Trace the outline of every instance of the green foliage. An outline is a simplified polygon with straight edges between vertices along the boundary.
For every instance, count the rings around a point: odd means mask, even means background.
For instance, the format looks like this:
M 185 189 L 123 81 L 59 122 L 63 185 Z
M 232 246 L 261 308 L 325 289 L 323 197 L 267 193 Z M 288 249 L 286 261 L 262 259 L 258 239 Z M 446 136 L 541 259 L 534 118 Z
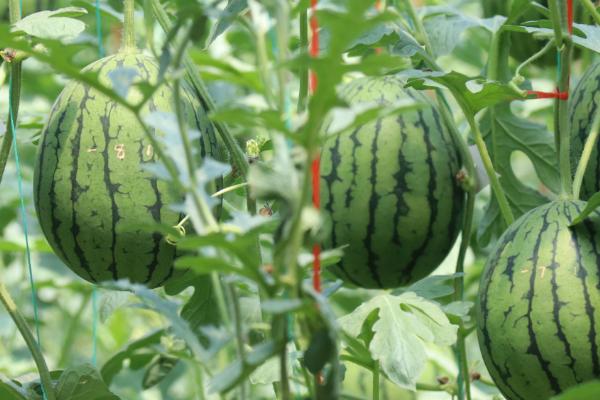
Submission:
M 342 329 L 354 338 L 362 338 L 368 348 L 372 358 L 380 363 L 383 370 L 391 381 L 403 387 L 415 390 L 417 379 L 421 374 L 427 359 L 424 343 L 434 343 L 440 345 L 452 345 L 456 340 L 457 327 L 451 324 L 437 304 L 420 297 L 410 292 L 396 296 L 384 294 L 376 296 L 339 320 Z

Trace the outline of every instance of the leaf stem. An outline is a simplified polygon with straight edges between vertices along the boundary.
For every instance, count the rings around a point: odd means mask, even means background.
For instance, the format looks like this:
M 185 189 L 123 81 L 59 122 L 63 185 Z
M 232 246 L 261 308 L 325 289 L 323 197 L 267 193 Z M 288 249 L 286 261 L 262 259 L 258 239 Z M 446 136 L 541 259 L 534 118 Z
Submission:
M 600 112 L 595 115 L 590 133 L 586 141 L 576 172 L 573 184 L 573 195 L 575 199 L 579 199 L 583 180 L 591 155 L 596 146 L 600 130 Z
M 584 8 L 585 8 L 589 15 L 591 15 L 596 25 L 600 25 L 600 15 L 597 10 L 594 4 L 591 0 L 580 0 Z
M 0 300 L 13 320 L 25 342 L 33 358 L 39 372 L 44 394 L 48 400 L 56 400 L 55 394 L 49 370 L 37 342 L 27 325 L 25 319 L 18 309 L 3 283 L 4 282 L 0 282 Z
M 433 48 L 427 33 L 421 20 L 416 13 L 416 9 L 412 1 L 413 0 L 401 0 L 404 6 L 415 26 L 417 32 L 426 50 L 432 55 L 432 50 Z
M 61 353 L 57 363 L 57 367 L 65 367 L 70 355 L 73 348 L 72 344 L 76 335 L 78 331 L 78 326 L 80 322 L 82 316 L 88 304 L 91 297 L 91 292 L 86 292 L 81 296 L 83 296 L 79 307 L 73 316 L 70 318 L 63 343 Z
M 236 338 L 236 345 L 237 355 L 243 367 L 245 367 L 246 363 L 246 355 L 244 347 L 245 341 L 243 333 L 241 309 L 240 304 L 239 297 L 233 283 L 229 283 L 227 286 L 234 318 L 234 327 Z M 243 381 L 240 386 L 240 400 L 247 400 L 246 386 Z
M 380 396 L 379 391 L 380 393 L 380 366 L 379 361 L 376 360 L 373 367 L 372 372 L 372 399 L 375 400 L 379 400 Z
M 123 11 L 124 15 L 123 34 L 123 40 L 121 49 L 127 51 L 132 50 L 136 48 L 135 31 L 135 0 L 123 0 Z
M 13 62 L 10 67 L 10 71 L 12 82 L 12 89 L 9 100 L 11 104 L 12 117 L 16 121 L 18 117 L 21 87 L 21 73 L 22 71 L 21 62 Z M 14 136 L 13 128 L 13 124 L 10 123 L 11 119 L 11 115 L 7 116 L 8 125 L 0 147 L 0 182 L 1 182 L 10 153 Z
M 518 77 L 522 77 L 521 72 L 524 68 L 531 64 L 542 57 L 543 56 L 552 48 L 554 43 L 552 41 L 548 41 L 544 47 L 533 55 L 518 66 L 514 74 Z
M 219 134 L 225 145 L 232 159 L 232 163 L 239 172 L 241 176 L 245 177 L 249 168 L 249 164 L 246 156 L 243 150 L 231 133 L 227 125 L 221 122 L 211 120 L 211 122 Z M 199 75 L 194 63 L 188 55 L 184 55 L 183 60 L 183 65 L 186 71 L 187 75 L 199 98 L 204 108 L 208 111 L 212 111 L 216 110 L 216 105 L 202 79 Z M 169 32 L 172 28 L 172 24 L 160 0 L 150 0 L 154 15 L 164 31 Z
M 299 113 L 306 111 L 309 86 L 309 72 L 308 67 L 302 66 L 299 73 L 300 84 L 299 89 L 298 105 L 297 108 Z M 303 51 L 308 51 L 308 13 L 306 8 L 303 8 L 299 14 L 300 38 L 300 48 Z
M 503 218 L 507 226 L 511 225 L 514 220 L 514 216 L 495 170 L 484 140 L 478 125 L 473 116 L 469 115 L 465 107 L 461 105 L 466 118 L 472 131 L 476 145 L 480 154 L 494 194 L 498 203 Z

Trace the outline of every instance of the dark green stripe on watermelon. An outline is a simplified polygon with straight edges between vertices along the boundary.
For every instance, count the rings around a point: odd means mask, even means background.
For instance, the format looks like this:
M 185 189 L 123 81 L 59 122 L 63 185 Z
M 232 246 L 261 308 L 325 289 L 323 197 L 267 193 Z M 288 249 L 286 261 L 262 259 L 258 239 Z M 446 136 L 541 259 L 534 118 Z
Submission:
M 579 161 L 586 141 L 590 133 L 592 126 L 594 117 L 598 111 L 598 106 L 600 99 L 600 63 L 596 63 L 587 69 L 572 94 L 569 106 L 569 111 L 571 127 L 571 150 L 572 172 L 575 173 Z M 585 200 L 600 190 L 600 151 L 598 151 L 600 144 L 600 140 L 593 151 L 590 158 L 582 184 L 581 193 L 581 197 Z
M 335 247 L 348 244 L 342 261 L 332 269 L 340 278 L 359 286 L 373 288 L 380 287 L 391 288 L 411 283 L 431 273 L 447 255 L 459 232 L 465 195 L 454 178 L 462 166 L 455 144 L 431 102 L 417 92 L 404 90 L 400 78 L 389 77 L 359 79 L 346 86 L 341 94 L 349 103 L 376 102 L 383 104 L 391 104 L 401 100 L 413 99 L 423 104 L 423 108 L 380 119 L 328 140 L 322 148 L 321 173 L 323 192 L 323 210 L 332 222 L 326 247 Z
M 162 181 L 143 169 L 143 164 L 156 161 L 156 154 L 144 132 L 131 112 L 94 90 L 78 82 L 69 82 L 55 104 L 43 133 L 34 175 L 34 198 L 37 212 L 43 232 L 56 253 L 72 270 L 85 279 L 94 282 L 117 279 L 127 279 L 153 287 L 164 284 L 173 274 L 173 262 L 176 255 L 176 248 L 167 243 L 162 235 L 129 227 L 156 222 L 175 226 L 183 217 L 169 207 L 182 201 L 181 197 L 173 193 L 167 182 Z M 138 73 L 138 80 L 155 83 L 158 75 L 158 66 L 150 57 L 134 52 L 119 54 L 102 59 L 86 67 L 85 71 L 98 72 L 100 81 L 107 86 L 113 85 L 107 74 L 119 67 L 132 68 Z M 184 108 L 189 125 L 202 133 L 195 141 L 196 150 L 202 156 L 213 153 L 217 142 L 199 103 L 184 84 Z M 154 111 L 173 112 L 173 94 L 169 85 L 163 85 L 146 105 L 143 114 Z M 141 93 L 133 86 L 128 94 L 128 101 L 134 103 L 141 100 Z M 157 136 L 165 133 L 152 131 Z
M 517 220 L 501 237 L 487 262 L 482 278 L 476 311 L 479 342 L 483 357 L 490 374 L 500 390 L 510 400 L 547 399 L 579 383 L 600 378 L 598 338 L 600 303 L 600 260 L 598 250 L 600 213 L 594 213 L 585 223 L 570 229 L 569 224 L 579 213 L 585 203 L 570 201 L 558 201 L 534 209 Z

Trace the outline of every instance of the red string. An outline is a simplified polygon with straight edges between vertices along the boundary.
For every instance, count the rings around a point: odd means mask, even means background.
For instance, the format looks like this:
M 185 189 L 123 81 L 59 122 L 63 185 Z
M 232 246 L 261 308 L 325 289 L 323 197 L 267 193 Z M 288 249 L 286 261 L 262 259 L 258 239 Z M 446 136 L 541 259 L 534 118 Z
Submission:
M 311 0 L 311 11 L 312 13 L 310 21 L 312 40 L 310 48 L 310 55 L 314 58 L 318 57 L 319 53 L 319 29 L 316 11 L 318 0 Z M 312 163 L 312 173 L 313 205 L 316 209 L 320 209 L 320 156 L 317 154 Z M 313 247 L 313 286 L 316 292 L 321 292 L 321 258 L 320 260 L 321 247 L 317 242 Z M 313 93 L 316 91 L 318 83 L 317 75 L 311 69 L 310 74 L 310 92 Z
M 527 95 L 532 96 L 537 99 L 559 99 L 564 101 L 568 100 L 569 96 L 569 91 L 561 92 L 557 89 L 556 91 L 552 92 L 535 91 L 533 90 L 527 91 Z M 570 34 L 572 34 L 574 21 L 573 16 L 573 0 L 567 0 L 567 9 L 568 29 Z
M 568 100 L 569 96 L 569 92 L 561 92 L 557 91 L 553 92 L 549 92 L 537 91 L 530 90 L 526 92 L 528 95 L 533 96 L 538 99 L 553 99 Z

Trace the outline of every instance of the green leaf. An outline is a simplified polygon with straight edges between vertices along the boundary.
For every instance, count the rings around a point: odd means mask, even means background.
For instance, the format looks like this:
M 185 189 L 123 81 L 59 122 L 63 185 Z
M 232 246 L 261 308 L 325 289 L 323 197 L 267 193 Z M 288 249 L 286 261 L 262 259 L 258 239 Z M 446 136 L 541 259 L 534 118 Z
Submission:
M 471 318 L 470 312 L 473 309 L 474 303 L 469 301 L 454 301 L 442 307 L 444 311 L 449 318 L 451 322 L 455 324 L 466 323 L 470 322 Z
M 189 323 L 192 330 L 197 331 L 200 325 L 218 325 L 220 319 L 214 293 L 213 282 L 209 276 L 199 276 L 189 272 L 184 274 L 175 281 L 169 282 L 165 287 L 165 292 L 170 295 L 174 295 L 179 293 L 186 288 L 190 286 L 194 287 L 194 293 L 184 305 L 180 313 L 181 317 Z M 199 339 L 204 345 L 206 340 L 205 336 L 199 333 Z
M 250 376 L 256 369 L 279 351 L 278 345 L 273 341 L 269 340 L 262 343 L 255 347 L 252 351 L 247 353 L 245 363 L 242 363 L 241 360 L 237 360 L 232 363 L 213 377 L 209 383 L 209 391 L 212 393 L 225 393 L 231 390 L 238 384 Z
M 584 209 L 571 223 L 570 228 L 581 223 L 592 213 L 600 206 L 600 192 L 595 194 L 588 200 Z
M 0 399 L 5 400 L 27 400 L 26 393 L 19 383 L 11 380 L 0 374 Z
M 84 8 L 74 7 L 67 7 L 52 11 L 40 11 L 29 15 L 14 24 L 14 32 L 22 32 L 31 36 L 43 39 L 54 39 L 63 40 L 75 38 L 85 29 L 85 24 L 78 20 L 70 17 L 77 17 L 88 13 Z
M 552 400 L 595 400 L 600 398 L 600 381 L 595 380 L 588 382 L 584 383 L 571 388 L 567 390 L 563 393 L 559 395 L 552 397 Z
M 419 90 L 432 89 L 442 86 L 450 90 L 458 102 L 463 105 L 465 111 L 473 115 L 485 108 L 501 103 L 521 99 L 525 99 L 525 94 L 516 89 L 508 84 L 497 81 L 489 81 L 482 77 L 478 77 L 472 78 L 455 71 L 447 73 L 443 72 L 426 72 L 413 70 L 400 74 L 408 78 L 407 87 L 412 87 Z
M 590 25 L 575 23 L 574 26 L 573 43 L 577 46 L 591 50 L 597 53 L 600 53 L 600 27 L 594 25 Z M 524 26 L 511 26 L 507 28 L 513 31 L 526 32 L 545 38 L 552 38 L 554 34 L 553 30 L 548 27 Z M 548 21 L 539 21 L 537 25 L 549 25 Z
M 404 293 L 398 296 L 394 296 L 386 293 L 376 296 L 339 320 L 341 326 L 351 337 L 359 337 L 363 332 L 363 326 L 376 311 L 377 317 L 371 328 L 372 336 L 369 345 L 369 349 L 374 360 L 379 361 L 383 370 L 390 379 L 398 385 L 412 390 L 416 390 L 416 383 L 427 361 L 425 343 L 434 343 L 440 345 L 451 345 L 456 341 L 457 333 L 457 327 L 451 324 L 445 314 L 437 304 L 411 293 Z
M 238 16 L 240 14 L 246 10 L 248 6 L 247 0 L 229 0 L 225 8 L 219 17 L 217 21 L 213 26 L 209 34 L 206 44 L 208 46 L 229 27 L 232 23 Z
M 516 176 L 513 170 L 512 161 L 513 153 L 517 151 L 524 153 L 531 162 L 539 179 L 547 188 L 556 193 L 560 190 L 560 183 L 553 135 L 548 132 L 544 126 L 515 116 L 507 104 L 494 108 L 494 119 L 488 111 L 481 120 L 481 129 L 486 141 L 496 172 L 500 175 L 499 180 L 516 219 L 533 208 L 548 202 L 548 197 L 540 192 L 524 184 L 522 179 Z M 478 236 L 484 245 L 490 240 L 492 236 L 504 230 L 504 225 L 494 199 L 491 199 L 482 222 L 478 228 Z M 492 129 L 496 136 L 492 139 Z
M 394 54 L 397 54 L 404 57 L 411 57 L 416 54 L 420 54 L 425 55 L 426 53 L 425 51 L 418 41 L 409 33 L 405 31 L 400 29 L 397 33 L 398 37 L 398 41 L 393 45 L 390 51 Z
M 454 293 L 454 283 L 456 279 L 460 279 L 464 274 L 460 273 L 456 273 L 451 275 L 432 275 L 418 281 L 407 288 L 403 288 L 393 291 L 393 294 L 400 294 L 406 292 L 412 292 L 421 297 L 429 299 L 435 299 L 448 296 Z
M 167 318 L 171 324 L 171 328 L 174 334 L 186 342 L 194 357 L 196 357 L 200 360 L 204 360 L 208 357 L 206 351 L 187 321 L 180 316 L 178 312 L 178 304 L 160 297 L 157 293 L 140 284 L 133 284 L 123 280 L 113 282 L 106 282 L 101 286 L 115 290 L 126 290 L 131 292 L 143 301 L 143 305 Z
M 333 355 L 333 350 L 334 348 L 330 334 L 326 329 L 324 329 L 313 333 L 308 347 L 304 354 L 303 362 L 306 367 L 311 373 L 316 374 L 323 369 L 323 368 Z
M 60 377 L 56 390 L 56 398 L 62 400 L 119 400 L 120 398 L 109 391 L 108 387 L 104 382 L 96 369 L 91 365 L 85 364 L 75 368 L 70 368 L 64 371 Z
M 142 382 L 142 386 L 144 389 L 148 389 L 160 383 L 175 367 L 179 361 L 179 359 L 175 357 L 166 355 L 156 355 L 148 366 L 145 372 Z
M 152 358 L 156 353 L 153 346 L 160 344 L 161 338 L 165 333 L 165 329 L 160 329 L 130 343 L 122 350 L 115 354 L 105 362 L 101 369 L 101 375 L 105 382 L 110 384 L 115 376 L 121 371 L 126 360 L 131 360 L 135 357 L 141 354 L 151 354 Z
M 453 15 L 439 14 L 425 18 L 424 23 L 425 30 L 427 31 L 432 47 L 433 53 L 438 57 L 451 53 L 460 42 L 462 34 L 468 29 L 479 25 L 476 19 L 458 13 Z

